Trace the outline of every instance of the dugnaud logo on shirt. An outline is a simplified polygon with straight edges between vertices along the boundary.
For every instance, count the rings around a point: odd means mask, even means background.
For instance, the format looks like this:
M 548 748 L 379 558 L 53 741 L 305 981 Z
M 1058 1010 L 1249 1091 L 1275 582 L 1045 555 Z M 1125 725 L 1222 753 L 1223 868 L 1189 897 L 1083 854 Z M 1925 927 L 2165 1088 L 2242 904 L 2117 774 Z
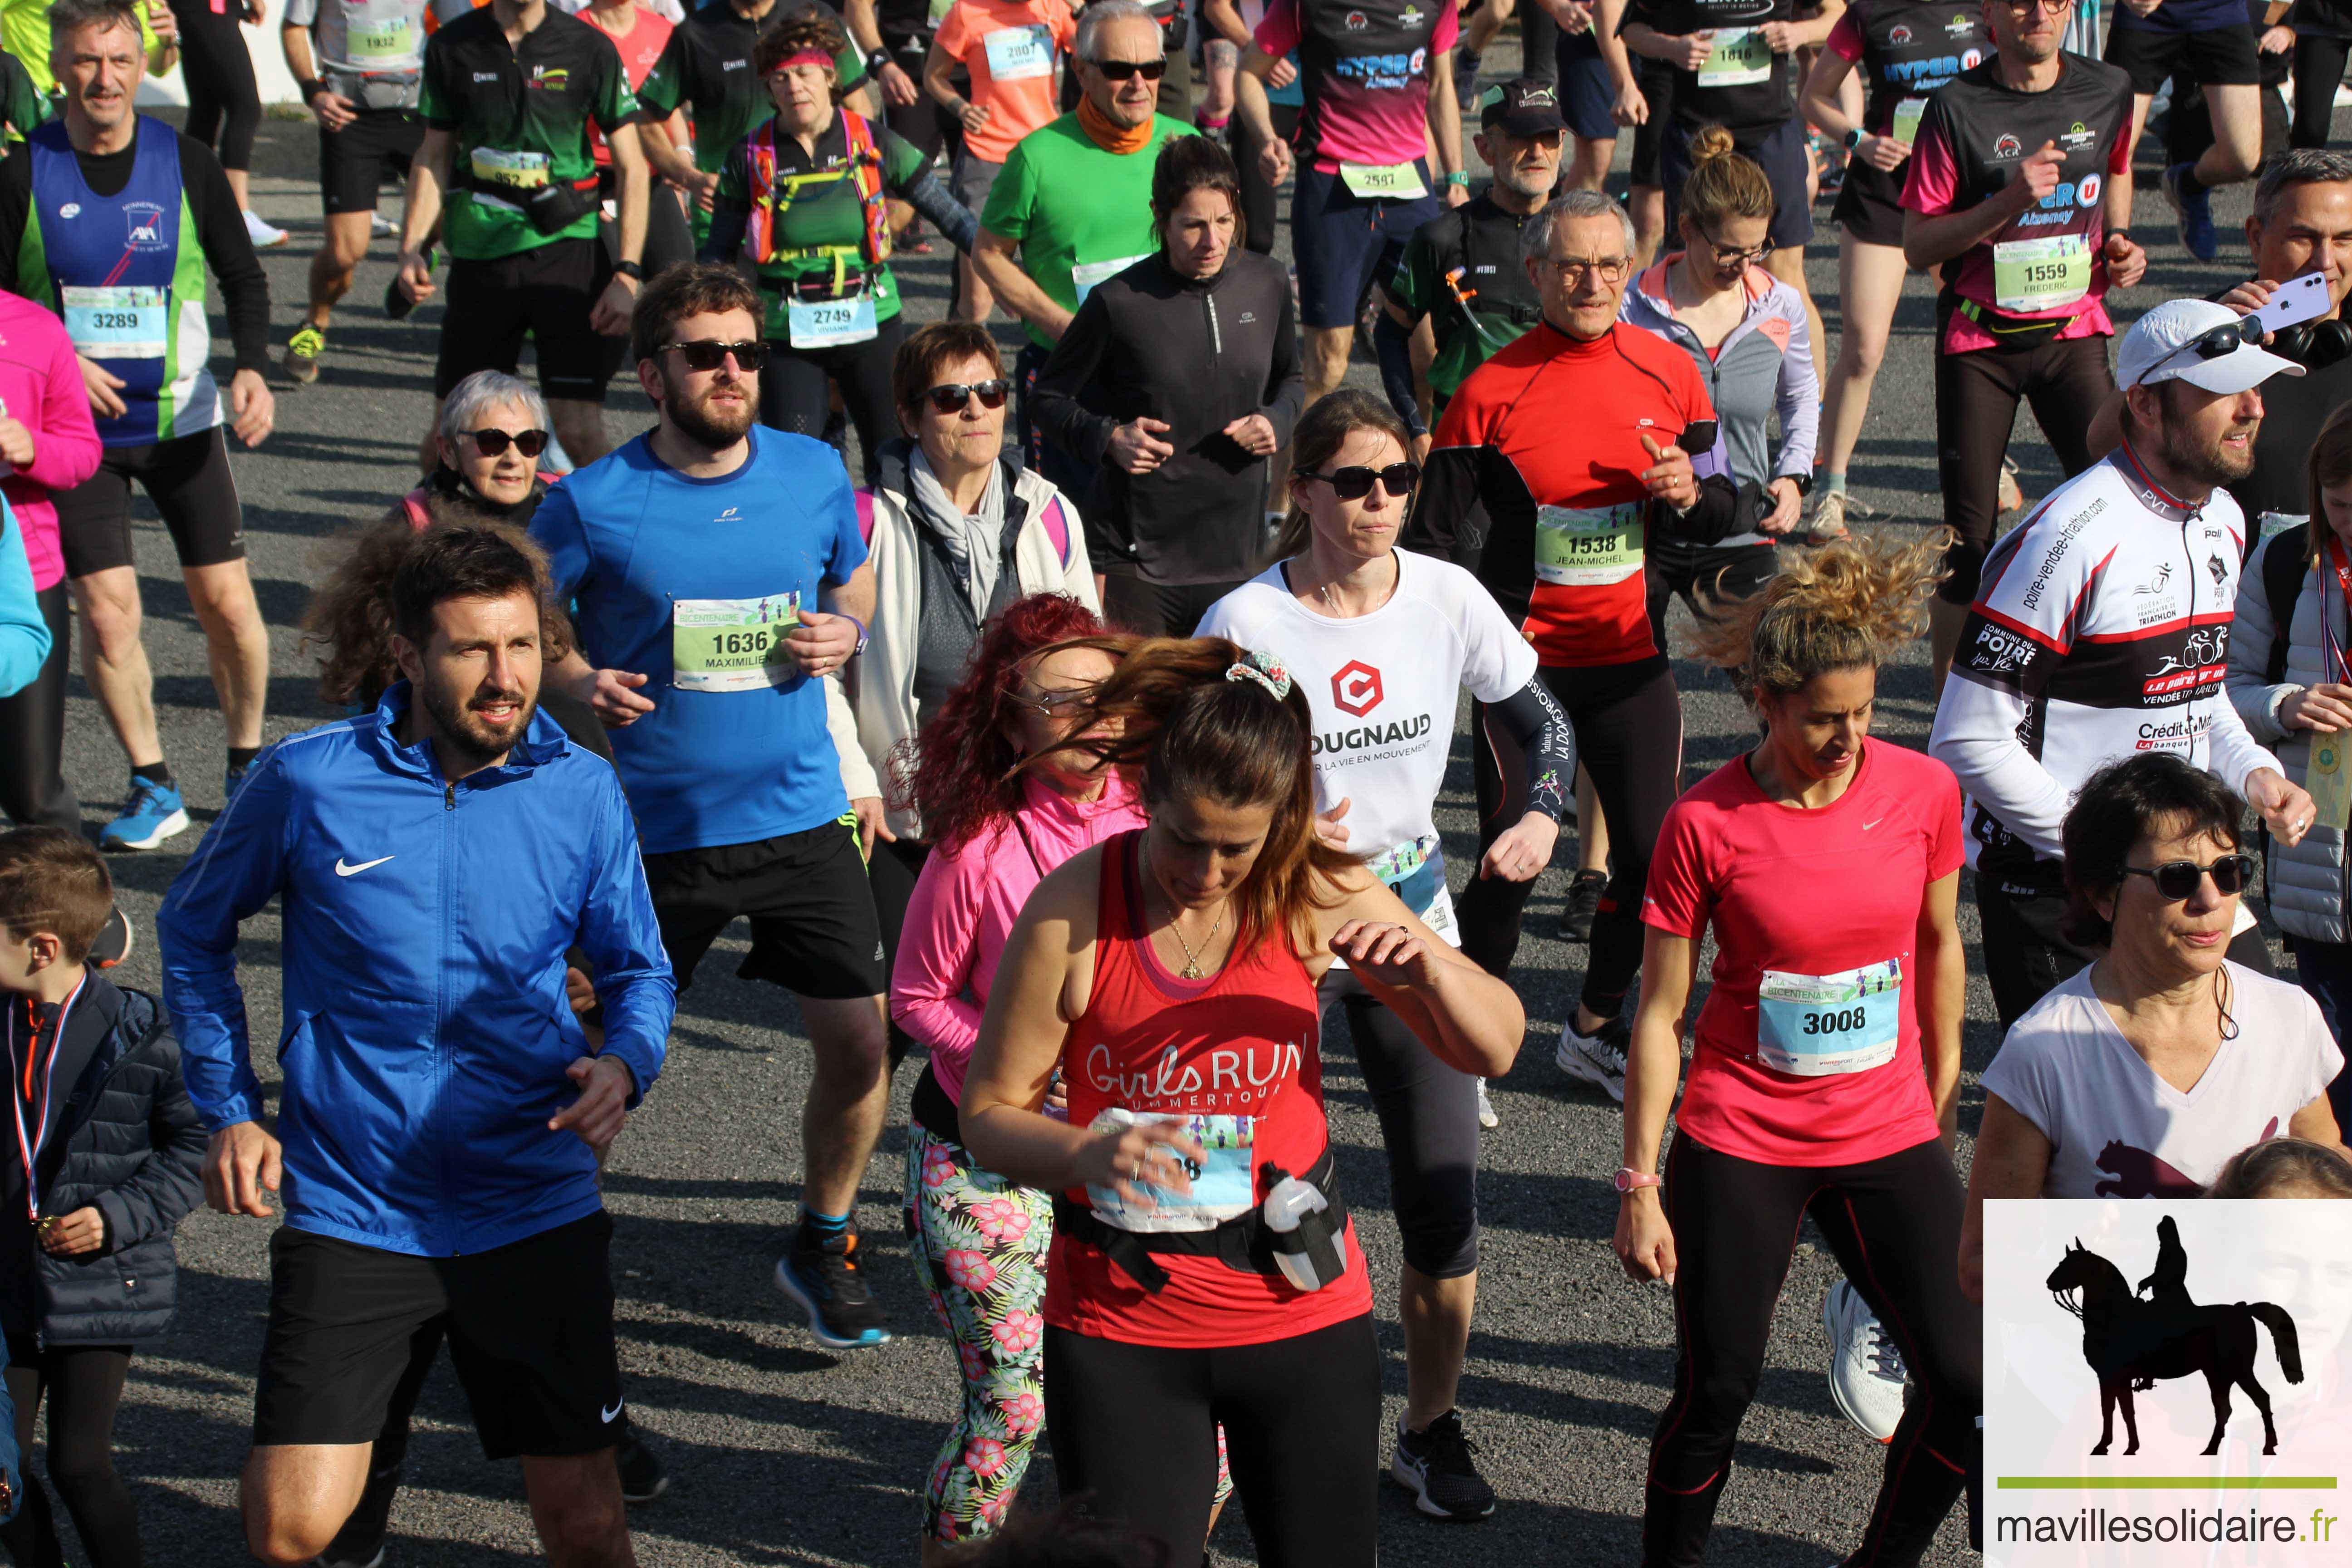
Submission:
M 1984 1241 L 1984 1552 L 1993 1568 L 2200 1568 L 2344 1563 L 2352 1550 L 2352 1227 L 2326 1203 L 2155 1199 L 1989 1202 Z

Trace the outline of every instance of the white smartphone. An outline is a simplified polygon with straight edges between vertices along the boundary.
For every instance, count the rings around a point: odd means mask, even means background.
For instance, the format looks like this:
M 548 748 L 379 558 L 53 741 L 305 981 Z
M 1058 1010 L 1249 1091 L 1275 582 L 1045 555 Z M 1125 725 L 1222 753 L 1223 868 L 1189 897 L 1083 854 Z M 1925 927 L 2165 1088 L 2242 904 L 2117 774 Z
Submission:
M 2295 276 L 2276 287 L 2268 301 L 2254 315 L 2264 332 L 2273 332 L 2327 314 L 2332 307 L 2325 274 L 2312 273 Z

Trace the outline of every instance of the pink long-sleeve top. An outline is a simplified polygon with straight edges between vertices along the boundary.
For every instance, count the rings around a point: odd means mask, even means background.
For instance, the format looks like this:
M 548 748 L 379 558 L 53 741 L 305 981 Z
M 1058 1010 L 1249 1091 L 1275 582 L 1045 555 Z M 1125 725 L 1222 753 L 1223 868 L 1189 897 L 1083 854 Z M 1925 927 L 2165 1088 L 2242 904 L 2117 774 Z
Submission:
M 1148 820 L 1135 785 L 1114 772 L 1099 799 L 1081 804 L 1032 777 L 1024 783 L 1024 804 L 1015 818 L 956 844 L 937 847 L 925 864 L 910 900 L 893 971 L 889 1002 L 891 1017 L 930 1051 L 930 1071 L 949 1098 L 960 1104 L 964 1078 L 993 978 L 1012 927 L 1029 896 L 1048 873 L 1081 850 Z
M 95 474 L 102 455 L 77 356 L 61 321 L 54 313 L 16 294 L 0 292 L 0 412 L 24 425 L 33 438 L 33 463 L 19 469 L 0 459 L 0 490 L 13 509 L 22 530 L 36 590 L 51 588 L 65 575 L 53 491 L 72 489 Z

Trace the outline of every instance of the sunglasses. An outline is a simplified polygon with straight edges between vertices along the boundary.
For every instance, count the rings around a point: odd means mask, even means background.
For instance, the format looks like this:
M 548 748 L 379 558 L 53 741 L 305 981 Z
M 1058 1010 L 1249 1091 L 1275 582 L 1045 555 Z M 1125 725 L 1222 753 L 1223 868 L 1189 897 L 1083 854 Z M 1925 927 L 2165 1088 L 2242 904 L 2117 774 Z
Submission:
M 2195 895 L 2204 876 L 2210 873 L 2217 891 L 2227 896 L 2240 893 L 2251 885 L 2258 864 L 2252 854 L 2238 852 L 2221 856 L 2207 867 L 2186 860 L 2168 862 L 2152 868 L 2125 867 L 2125 874 L 2151 878 L 2160 897 L 2167 902 L 2181 902 Z
M 945 416 L 960 414 L 966 408 L 969 397 L 977 396 L 982 407 L 991 411 L 1004 406 L 1012 383 L 1002 377 L 978 384 L 946 384 L 930 388 L 921 395 L 938 415 Z
M 1033 697 L 1017 690 L 1008 693 L 1011 700 L 1021 706 L 1032 709 L 1050 718 L 1059 719 L 1083 710 L 1095 700 L 1097 689 L 1095 685 L 1046 690 L 1039 696 Z
M 2150 373 L 2182 353 L 2192 353 L 2201 361 L 2210 361 L 2226 357 L 2237 352 L 2241 346 L 2260 346 L 2264 331 L 2255 315 L 2249 315 L 2238 321 L 2214 327 L 2168 352 L 2148 368 Z M 2147 384 L 2147 373 L 2142 373 L 2138 384 Z
M 1377 480 L 1391 498 L 1401 498 L 1410 493 L 1422 475 L 1420 465 L 1406 460 L 1377 469 L 1362 466 L 1343 467 L 1327 474 L 1308 473 L 1301 477 L 1327 481 L 1339 500 L 1353 500 L 1367 496 Z
M 1155 82 L 1162 79 L 1167 68 L 1167 61 L 1163 58 L 1148 61 L 1097 60 L 1087 62 L 1111 81 L 1121 82 L 1139 75 L 1145 80 Z
M 709 340 L 697 340 L 674 342 L 666 346 L 680 353 L 689 371 L 708 373 L 720 369 L 728 357 L 732 356 L 740 372 L 755 373 L 762 369 L 769 356 L 769 344 L 761 341 L 725 342 Z
M 541 429 L 531 429 L 511 434 L 496 427 L 463 432 L 484 456 L 493 458 L 502 456 L 510 445 L 525 458 L 537 458 L 545 448 L 550 437 L 549 432 Z

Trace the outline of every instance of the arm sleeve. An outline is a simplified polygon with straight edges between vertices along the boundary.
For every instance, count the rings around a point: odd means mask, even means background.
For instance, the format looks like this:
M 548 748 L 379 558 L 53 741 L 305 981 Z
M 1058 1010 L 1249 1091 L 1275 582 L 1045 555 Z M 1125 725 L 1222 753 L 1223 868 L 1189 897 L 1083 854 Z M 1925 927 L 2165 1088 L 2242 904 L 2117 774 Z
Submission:
M 1856 9 L 1850 5 L 1834 25 L 1824 44 L 1826 49 L 1850 63 L 1860 61 L 1864 52 L 1864 43 Z
M 1485 421 L 1478 399 L 1465 395 L 1472 384 L 1466 382 L 1440 416 L 1420 489 L 1401 541 L 1410 548 L 1457 560 L 1480 551 L 1490 530 L 1481 481 L 1486 460 Z
M 750 216 L 749 178 L 746 165 L 748 142 L 740 142 L 723 156 L 708 232 L 697 258 L 703 263 L 733 264 L 741 250 Z
M 173 1048 L 171 1072 L 148 1117 L 150 1151 L 126 1181 L 96 1195 L 92 1201 L 106 1220 L 106 1247 L 110 1253 L 169 1232 L 202 1200 L 202 1163 L 209 1137 L 189 1098 L 179 1068 L 178 1051 Z
M 1276 322 L 1267 380 L 1267 400 L 1259 411 L 1274 426 L 1278 445 L 1287 447 L 1303 405 L 1303 367 L 1290 291 L 1286 288 L 1279 289 Z
M 888 989 L 891 1019 L 937 1057 L 962 1068 L 976 1043 L 983 1009 L 967 996 L 976 950 L 974 934 L 980 913 L 979 891 L 986 874 L 986 858 L 969 843 L 953 855 L 935 850 L 925 864 L 908 904 Z
M 1420 410 L 1411 360 L 1411 333 L 1383 310 L 1377 313 L 1372 332 L 1382 385 L 1391 408 L 1405 424 L 1410 433 L 1416 437 L 1427 434 L 1426 423 Z
M 22 294 L 27 292 L 20 281 L 17 268 L 31 196 L 29 155 L 0 159 L 0 289 Z M 79 375 L 77 370 L 74 383 L 79 387 Z
M 1642 911 L 1643 922 L 1669 934 L 1696 941 L 1703 935 L 1711 912 L 1713 879 L 1695 814 L 1682 802 L 1669 807 L 1653 855 Z
M 604 1014 L 604 1040 L 599 1054 L 617 1057 L 635 1077 L 634 1106 L 651 1089 L 662 1068 L 676 1006 L 676 986 L 646 879 L 635 826 L 616 775 L 601 769 L 602 798 L 591 843 L 587 893 L 577 930 L 577 941 L 593 963 L 596 994 Z
M 1811 345 L 1809 321 L 1801 301 L 1790 289 L 1787 308 L 1790 333 L 1781 357 L 1775 402 L 1783 435 L 1774 477 L 1811 475 L 1818 439 L 1821 392 Z
M 1566 815 L 1577 764 L 1572 725 L 1539 679 L 1531 679 L 1520 689 L 1499 701 L 1488 703 L 1488 710 L 1526 755 L 1528 763 L 1528 807 L 1559 822 Z
M 62 329 L 50 333 L 50 363 L 43 382 L 39 409 L 11 410 L 34 436 L 34 462 L 20 472 L 53 492 L 71 489 L 94 476 L 103 457 L 103 447 L 97 434 L 77 354 Z
M 952 243 L 959 251 L 969 255 L 975 243 L 980 225 L 977 216 L 955 199 L 927 163 L 914 176 L 900 186 L 901 195 Z
M 267 374 L 269 301 L 267 278 L 256 254 L 233 191 L 218 161 L 192 139 L 181 135 L 181 154 L 185 197 L 193 207 L 200 246 L 217 279 L 229 328 L 236 370 Z
M 0 500 L 0 698 L 15 694 L 35 680 L 50 652 L 52 639 L 37 598 L 21 530 L 11 510 Z
M 251 1064 L 247 1017 L 236 976 L 236 950 L 240 922 L 266 906 L 281 889 L 286 864 L 289 810 L 293 797 L 280 745 L 264 753 L 171 886 L 156 916 L 164 1002 L 181 1043 L 184 1078 L 192 1101 L 211 1131 L 258 1119 L 264 1107 L 261 1088 Z
M 2279 536 L 2274 535 L 2260 543 L 2242 572 L 2234 609 L 2226 679 L 2230 701 L 2251 735 L 2265 742 L 2285 739 L 2286 731 L 2278 720 L 2279 706 L 2299 687 L 2292 680 L 2273 684 L 2267 679 L 2269 653 L 2278 630 L 2268 596 L 2263 569 Z
M 1034 420 L 1048 440 L 1082 463 L 1093 468 L 1104 462 L 1109 439 L 1118 422 L 1109 415 L 1097 412 L 1082 401 L 1111 343 L 1108 302 L 1114 290 L 1099 287 L 1089 293 L 1040 370 L 1034 392 Z

